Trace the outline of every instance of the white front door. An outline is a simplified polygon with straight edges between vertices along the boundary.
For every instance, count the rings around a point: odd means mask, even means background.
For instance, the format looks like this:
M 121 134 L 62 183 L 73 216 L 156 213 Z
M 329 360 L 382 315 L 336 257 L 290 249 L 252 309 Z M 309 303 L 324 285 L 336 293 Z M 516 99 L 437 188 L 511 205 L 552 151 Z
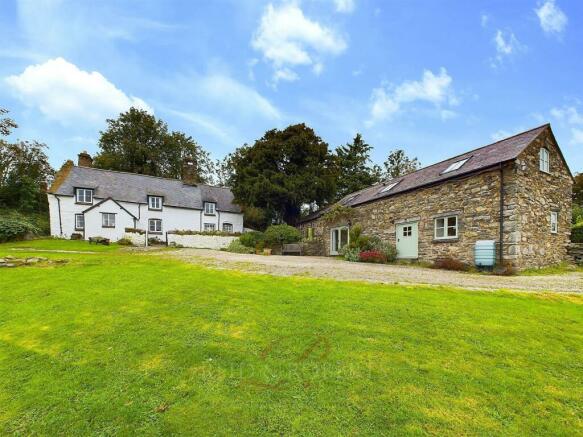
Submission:
M 418 222 L 411 222 L 409 223 L 396 224 L 396 239 L 397 257 L 404 259 L 418 259 Z
M 349 243 L 349 229 L 346 225 L 341 227 L 331 228 L 330 243 L 330 255 L 339 255 L 340 249 L 344 246 Z

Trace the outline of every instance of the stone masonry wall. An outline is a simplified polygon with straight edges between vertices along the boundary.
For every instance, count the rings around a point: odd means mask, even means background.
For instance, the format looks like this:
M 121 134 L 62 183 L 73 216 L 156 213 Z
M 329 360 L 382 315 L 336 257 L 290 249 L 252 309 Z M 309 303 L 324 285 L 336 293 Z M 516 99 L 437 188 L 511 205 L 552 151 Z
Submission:
M 562 159 L 557 145 L 549 129 L 546 129 L 518 158 L 515 165 L 514 176 L 516 192 L 507 200 L 507 204 L 516 209 L 513 214 L 518 220 L 516 227 L 506 229 L 511 240 L 514 245 L 513 254 L 517 259 L 517 264 L 522 268 L 534 268 L 558 263 L 569 259 L 568 252 L 570 241 L 572 194 L 573 181 L 567 168 Z M 539 154 L 541 146 L 549 150 L 550 164 L 550 174 L 539 170 Z M 551 211 L 558 211 L 558 233 L 551 233 Z
M 477 240 L 499 240 L 499 196 L 500 178 L 499 169 L 480 174 L 407 193 L 401 194 L 354 208 L 356 215 L 351 222 L 361 224 L 365 234 L 377 236 L 396 245 L 396 223 L 408 221 L 417 221 L 419 234 L 419 259 L 423 261 L 433 261 L 439 258 L 451 257 L 473 265 L 473 255 L 474 245 Z M 457 215 L 459 224 L 458 238 L 451 240 L 434 240 L 434 219 L 445 215 Z M 330 241 L 329 228 L 349 223 L 342 222 L 326 226 L 320 218 L 312 222 L 302 224 L 300 228 L 314 227 L 314 239 L 320 243 L 320 255 L 329 255 Z M 505 170 L 505 177 L 509 177 L 512 169 L 508 166 Z M 505 246 L 505 257 L 509 256 L 508 250 Z
M 474 245 L 477 240 L 499 240 L 500 194 L 500 169 L 494 169 L 483 173 L 398 195 L 356 207 L 351 224 L 361 223 L 364 234 L 375 235 L 395 245 L 396 223 L 417 220 L 419 232 L 419 261 L 431 261 L 445 257 L 451 257 L 470 264 L 474 263 Z M 572 179 L 561 157 L 549 128 L 523 152 L 517 160 L 504 166 L 504 214 L 503 253 L 504 259 L 520 269 L 547 266 L 570 259 L 567 253 L 570 237 Z M 330 249 L 330 228 L 350 224 L 345 221 L 328 225 L 319 219 L 299 225 L 306 236 L 306 227 L 314 227 L 314 241 L 310 243 L 311 253 L 328 256 Z M 454 240 L 434 240 L 434 219 L 444 215 L 457 215 L 459 224 L 458 238 Z M 544 146 L 550 151 L 550 174 L 539 171 L 539 149 Z M 559 219 L 558 234 L 550 232 L 550 211 L 557 211 Z

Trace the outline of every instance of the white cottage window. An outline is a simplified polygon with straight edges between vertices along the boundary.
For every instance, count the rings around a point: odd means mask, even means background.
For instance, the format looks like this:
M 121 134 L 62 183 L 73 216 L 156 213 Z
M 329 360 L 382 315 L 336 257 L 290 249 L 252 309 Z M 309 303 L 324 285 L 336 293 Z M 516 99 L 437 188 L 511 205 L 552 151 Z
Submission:
M 454 239 L 458 237 L 458 216 L 446 216 L 446 217 L 435 218 L 435 231 L 434 235 L 435 239 L 439 240 L 444 239 Z
M 550 173 L 550 164 L 549 151 L 545 148 L 541 148 L 539 154 L 539 166 L 540 170 L 546 173 Z
M 149 232 L 152 233 L 161 233 L 162 231 L 162 220 L 160 219 L 149 219 Z
M 204 232 L 214 232 L 216 229 L 216 227 L 214 223 L 204 223 Z
M 102 213 L 102 227 L 105 228 L 114 228 L 115 226 L 115 214 L 113 213 Z
M 78 230 L 83 230 L 84 228 L 84 215 L 82 214 L 75 214 L 75 229 Z
M 75 190 L 76 198 L 76 203 L 91 204 L 93 201 L 93 190 L 91 189 L 82 188 L 78 188 Z
M 158 196 L 149 196 L 149 209 L 154 210 L 162 210 L 162 197 Z
M 216 204 L 212 202 L 205 202 L 204 205 L 204 211 L 205 215 L 214 215 L 215 213 L 216 208 Z
M 223 232 L 229 233 L 233 233 L 233 225 L 230 223 L 223 223 L 222 228 Z

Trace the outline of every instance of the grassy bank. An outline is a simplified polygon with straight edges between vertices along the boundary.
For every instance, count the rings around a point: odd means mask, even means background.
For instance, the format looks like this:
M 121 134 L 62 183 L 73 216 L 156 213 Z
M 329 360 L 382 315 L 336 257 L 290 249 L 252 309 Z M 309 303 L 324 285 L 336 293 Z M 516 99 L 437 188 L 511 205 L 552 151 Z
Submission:
M 131 253 L 117 247 L 89 246 L 86 242 L 47 241 L 0 245 L 0 255 L 27 256 L 26 248 L 95 251 L 91 254 L 42 253 L 45 257 L 70 259 L 66 264 L 0 270 L 0 432 L 30 434 L 152 434 L 183 433 L 204 435 L 261 434 L 524 434 L 571 435 L 583 432 L 583 300 L 580 296 L 471 292 L 441 288 L 422 288 L 351 283 L 299 278 L 279 278 L 205 269 L 153 254 Z

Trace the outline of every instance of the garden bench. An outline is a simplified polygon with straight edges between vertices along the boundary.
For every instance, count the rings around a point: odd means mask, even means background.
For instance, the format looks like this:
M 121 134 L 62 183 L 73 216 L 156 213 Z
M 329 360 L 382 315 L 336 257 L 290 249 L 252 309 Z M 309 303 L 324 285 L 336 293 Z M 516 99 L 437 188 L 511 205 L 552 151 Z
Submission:
M 294 243 L 290 244 L 283 244 L 282 249 L 282 255 L 291 254 L 296 254 L 301 256 L 302 254 L 302 245 L 298 243 Z
M 97 244 L 108 245 L 110 244 L 110 240 L 106 238 L 100 237 L 91 237 L 89 238 L 89 242 L 90 244 L 94 243 Z

